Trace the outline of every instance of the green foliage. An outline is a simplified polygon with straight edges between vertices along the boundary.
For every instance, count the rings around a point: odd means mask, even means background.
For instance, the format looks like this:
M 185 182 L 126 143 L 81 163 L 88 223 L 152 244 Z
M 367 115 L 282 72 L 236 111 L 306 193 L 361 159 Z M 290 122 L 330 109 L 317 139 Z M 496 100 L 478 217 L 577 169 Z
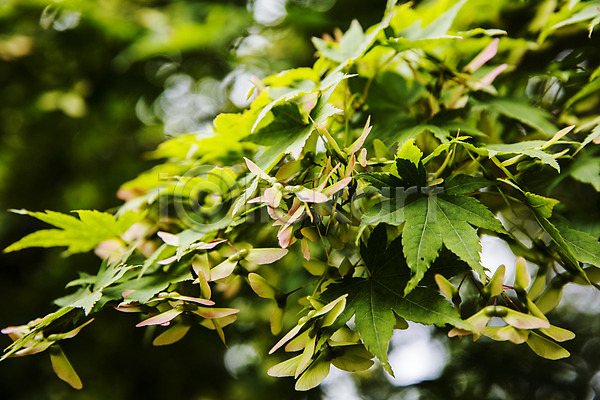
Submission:
M 41 230 L 28 235 L 5 249 L 6 253 L 32 247 L 48 247 L 67 246 L 70 253 L 86 252 L 91 250 L 103 241 L 120 236 L 136 222 L 140 219 L 140 216 L 132 212 L 127 212 L 117 218 L 110 214 L 95 211 L 85 210 L 76 211 L 80 219 L 67 215 L 51 211 L 41 212 L 31 212 L 24 210 L 13 210 L 17 213 L 29 215 L 62 229 L 53 229 Z
M 379 225 L 370 236 L 367 245 L 361 247 L 361 255 L 366 264 L 369 278 L 348 278 L 336 284 L 329 286 L 325 294 L 345 292 L 348 294 L 346 307 L 340 319 L 347 322 L 354 314 L 356 326 L 367 349 L 381 361 L 388 372 L 393 373 L 387 361 L 387 347 L 398 318 L 415 322 L 443 326 L 449 324 L 466 329 L 472 329 L 470 325 L 461 320 L 456 310 L 435 291 L 424 287 L 417 288 L 405 296 L 400 289 L 406 286 L 410 273 L 406 265 L 398 261 L 398 254 L 402 252 L 401 238 L 394 239 L 386 249 L 380 248 L 387 243 L 387 236 L 383 225 Z
M 292 328 L 270 351 L 302 352 L 269 368 L 269 375 L 295 377 L 297 390 L 311 390 L 324 380 L 332 366 L 353 372 L 370 368 L 375 356 L 391 374 L 387 353 L 394 328 L 405 328 L 408 321 L 441 327 L 452 337 L 469 335 L 526 345 L 541 357 L 554 360 L 570 355 L 559 343 L 575 337 L 570 331 L 552 325 L 546 315 L 559 304 L 563 287 L 570 282 L 597 286 L 600 248 L 596 213 L 581 230 L 570 226 L 569 219 L 587 214 L 554 189 L 586 184 L 597 193 L 598 173 L 595 146 L 598 137 L 597 72 L 581 62 L 570 66 L 558 54 L 538 71 L 527 63 L 550 48 L 566 28 L 586 32 L 599 22 L 589 6 L 560 7 L 538 15 L 521 36 L 511 36 L 501 29 L 486 29 L 505 7 L 527 7 L 505 1 L 484 13 L 474 13 L 477 1 L 428 1 L 413 8 L 390 1 L 381 23 L 364 30 L 356 20 L 345 33 L 313 40 L 319 57 L 312 67 L 287 70 L 257 83 L 247 111 L 219 115 L 206 135 L 188 134 L 166 141 L 152 154 L 165 162 L 123 185 L 119 193 L 125 202 L 114 215 L 92 211 L 78 211 L 79 218 L 57 213 L 19 211 L 61 228 L 38 231 L 7 247 L 6 252 L 32 247 L 67 246 L 70 253 L 94 250 L 104 261 L 97 275 L 83 274 L 70 284 L 78 291 L 56 301 L 59 311 L 28 324 L 3 330 L 14 340 L 4 357 L 50 350 L 56 375 L 78 389 L 82 384 L 56 342 L 76 335 L 92 314 L 108 308 L 141 315 L 136 326 L 170 326 L 152 340 L 155 346 L 176 343 L 196 324 L 214 330 L 225 344 L 227 327 L 244 313 L 235 303 L 252 292 L 272 303 L 267 318 L 275 336 L 292 319 Z M 504 281 L 508 266 L 498 266 L 494 275 L 481 264 L 482 233 L 501 238 L 518 257 L 514 285 Z M 523 97 L 551 72 L 564 79 L 553 100 Z M 125 53 L 132 61 L 155 53 L 142 42 Z M 188 46 L 175 35 L 158 49 Z M 527 267 L 527 260 L 537 269 L 533 285 Z M 222 22 L 216 7 L 208 16 Z M 192 36 L 208 31 L 195 27 Z M 51 333 L 58 326 L 68 333 Z M 503 326 L 488 325 L 501 319 Z

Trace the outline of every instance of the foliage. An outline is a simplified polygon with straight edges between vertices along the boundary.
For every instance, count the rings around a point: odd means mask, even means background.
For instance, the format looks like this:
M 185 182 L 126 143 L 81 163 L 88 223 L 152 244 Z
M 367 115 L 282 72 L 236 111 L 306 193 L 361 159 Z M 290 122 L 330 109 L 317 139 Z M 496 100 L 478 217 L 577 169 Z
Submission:
M 316 388 L 329 373 L 330 365 L 353 372 L 370 368 L 375 356 L 391 374 L 386 352 L 394 329 L 407 328 L 407 321 L 450 328 L 448 334 L 525 344 L 541 357 L 556 360 L 570 355 L 559 343 L 574 338 L 574 333 L 551 324 L 547 315 L 559 304 L 563 288 L 570 283 L 596 286 L 600 278 L 598 214 L 583 208 L 570 197 L 573 191 L 584 190 L 597 200 L 598 159 L 596 155 L 600 118 L 597 114 L 598 53 L 591 47 L 563 48 L 564 41 L 590 35 L 598 21 L 595 2 L 566 2 L 558 7 L 541 7 L 524 30 L 490 29 L 506 10 L 527 9 L 527 5 L 504 1 L 479 14 L 483 2 L 462 0 L 458 2 L 434 1 L 413 6 L 389 1 L 381 22 L 365 30 L 355 20 L 346 33 L 314 40 L 319 57 L 313 66 L 286 70 L 256 83 L 251 103 L 245 111 L 217 115 L 210 132 L 178 136 L 162 143 L 154 154 L 166 161 L 122 186 L 118 196 L 126 201 L 114 215 L 80 210 L 78 218 L 62 214 L 25 212 L 60 229 L 39 231 L 8 247 L 8 251 L 34 246 L 68 246 L 70 253 L 94 248 L 103 261 L 97 276 L 84 274 L 67 285 L 77 291 L 56 301 L 59 310 L 26 325 L 3 329 L 14 341 L 2 358 L 49 350 L 56 375 L 78 389 L 82 383 L 57 343 L 75 335 L 105 308 L 140 314 L 138 326 L 156 325 L 168 327 L 153 339 L 156 346 L 174 343 L 185 336 L 193 325 L 213 329 L 225 344 L 227 327 L 245 312 L 231 304 L 247 295 L 247 285 L 259 296 L 274 302 L 269 320 L 272 334 L 279 335 L 286 318 L 295 320 L 290 331 L 271 349 L 302 353 L 272 366 L 269 375 L 295 377 L 297 390 Z M 516 266 L 498 266 L 494 273 L 481 264 L 481 234 L 502 238 L 519 258 Z M 515 270 L 515 283 L 505 281 L 507 267 Z M 151 50 L 138 50 L 126 54 L 151 55 Z

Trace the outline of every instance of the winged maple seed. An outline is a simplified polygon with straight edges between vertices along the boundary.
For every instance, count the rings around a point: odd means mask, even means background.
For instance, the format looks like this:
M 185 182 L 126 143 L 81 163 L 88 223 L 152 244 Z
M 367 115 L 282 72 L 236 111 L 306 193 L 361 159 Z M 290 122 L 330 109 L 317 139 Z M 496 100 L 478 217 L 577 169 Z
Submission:
M 498 268 L 493 276 L 480 292 L 481 297 L 485 302 L 493 301 L 493 305 L 486 306 L 465 321 L 473 326 L 474 330 L 468 330 L 455 327 L 448 333 L 449 337 L 472 335 L 474 342 L 482 335 L 498 341 L 509 341 L 516 344 L 526 343 L 536 353 L 549 359 L 559 359 L 569 355 L 568 351 L 549 339 L 559 342 L 572 339 L 576 336 L 571 332 L 565 329 L 551 325 L 545 315 L 531 299 L 527 291 L 531 281 L 524 258 L 518 256 L 516 264 L 515 279 L 514 286 L 509 286 L 504 284 L 506 268 L 503 264 Z M 441 292 L 456 304 L 461 303 L 459 289 L 442 276 L 438 274 L 435 279 Z M 515 291 L 521 304 L 529 312 L 522 312 L 505 292 L 507 289 Z M 494 317 L 503 321 L 504 326 L 487 326 Z M 507 306 L 496 305 L 499 296 L 506 302 Z M 533 331 L 536 330 L 545 336 L 539 334 Z
M 291 186 L 283 186 L 276 178 L 271 177 L 250 160 L 244 157 L 249 170 L 256 176 L 272 185 L 264 191 L 263 195 L 249 200 L 248 203 L 266 203 L 269 216 L 275 221 L 272 226 L 281 226 L 277 234 L 279 245 L 283 248 L 287 248 L 296 241 L 293 224 L 308 217 L 312 223 L 314 219 L 309 203 L 315 204 L 328 202 L 333 195 L 348 186 L 352 179 L 351 174 L 352 168 L 347 168 L 346 176 L 328 186 L 328 184 L 334 173 L 340 169 L 341 163 L 331 168 L 331 158 L 328 159 L 326 166 L 321 176 L 326 176 L 316 188 L 310 189 L 301 185 Z M 359 149 L 370 130 L 360 137 L 358 143 L 351 147 L 352 158 L 355 152 Z M 310 253 L 307 242 L 302 241 L 302 251 L 305 258 L 310 261 Z M 282 200 L 292 198 L 292 206 L 286 211 L 282 206 Z M 317 241 L 316 237 L 306 231 L 310 241 Z
M 56 300 L 59 311 L 29 324 L 2 329 L 13 341 L 3 358 L 49 351 L 55 373 L 76 389 L 82 384 L 57 342 L 75 335 L 92 320 L 76 327 L 72 322 L 108 307 L 138 315 L 137 326 L 159 331 L 152 342 L 156 347 L 177 342 L 196 324 L 214 330 L 225 343 L 224 327 L 236 320 L 239 309 L 250 309 L 257 329 L 268 317 L 273 335 L 288 330 L 271 350 L 298 353 L 268 369 L 268 375 L 294 377 L 297 390 L 309 390 L 324 380 L 332 365 L 349 372 L 371 368 L 374 356 L 393 377 L 388 351 L 394 331 L 415 323 L 447 329 L 449 336 L 469 336 L 525 344 L 542 357 L 555 360 L 570 354 L 557 343 L 574 338 L 573 332 L 552 325 L 546 315 L 559 304 L 565 284 L 597 285 L 600 272 L 600 244 L 592 216 L 560 188 L 586 189 L 592 201 L 600 191 L 598 152 L 589 148 L 600 139 L 600 119 L 593 115 L 600 72 L 586 64 L 595 56 L 580 46 L 564 57 L 553 57 L 565 37 L 581 37 L 581 15 L 593 14 L 591 28 L 599 24 L 595 6 L 573 1 L 543 10 L 543 17 L 525 28 L 528 44 L 538 32 L 537 45 L 518 48 L 523 39 L 498 29 L 454 30 L 478 25 L 477 20 L 500 21 L 499 15 L 459 11 L 468 0 L 420 2 L 414 7 L 389 0 L 382 22 L 365 30 L 354 20 L 347 32 L 335 31 L 335 40 L 314 39 L 318 60 L 313 66 L 287 70 L 256 83 L 258 95 L 244 111 L 218 114 L 207 134 L 182 134 L 165 141 L 152 155 L 166 161 L 124 185 L 119 196 L 126 201 L 115 214 L 77 210 L 77 215 L 16 210 L 53 226 L 28 235 L 4 250 L 8 252 L 33 247 L 66 247 L 69 254 L 94 250 L 104 261 L 97 274 L 82 273 L 67 285 L 75 292 Z M 486 267 L 483 235 L 494 237 L 531 262 L 537 276 L 532 279 L 524 259 L 517 259 L 514 282 L 505 282 L 506 268 L 501 265 L 491 277 Z M 570 25 L 560 42 L 544 41 L 561 36 L 560 24 Z M 269 268 L 291 251 L 296 252 L 278 268 Z M 549 64 L 526 62 L 542 54 Z M 532 14 L 511 3 L 511 13 Z M 245 322 L 237 334 L 247 340 Z M 247 298 L 250 289 L 263 299 Z M 304 260 L 292 259 L 301 252 Z
M 44 324 L 44 318 L 39 318 L 26 325 L 18 326 L 10 326 L 3 329 L 0 332 L 9 336 L 15 342 L 21 340 L 25 340 L 20 350 L 17 351 L 12 355 L 16 357 L 30 355 L 42 352 L 60 340 L 69 339 L 74 337 L 86 326 L 93 322 L 93 318 L 73 329 L 64 333 L 57 333 L 46 336 L 40 331 L 39 333 L 37 328 Z M 47 315 L 51 317 L 54 313 Z

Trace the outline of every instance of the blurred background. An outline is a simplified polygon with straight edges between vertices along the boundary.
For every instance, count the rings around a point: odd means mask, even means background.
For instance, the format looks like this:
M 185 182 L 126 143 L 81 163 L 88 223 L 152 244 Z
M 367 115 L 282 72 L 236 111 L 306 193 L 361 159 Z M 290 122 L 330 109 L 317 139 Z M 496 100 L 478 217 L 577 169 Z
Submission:
M 246 97 L 253 76 L 260 78 L 288 68 L 312 65 L 315 59 L 310 37 L 332 32 L 337 27 L 346 30 L 355 17 L 365 28 L 379 21 L 387 1 L 333 0 L 217 0 L 213 1 L 121 0 L 1 0 L 0 5 L 0 248 L 43 226 L 33 219 L 8 213 L 8 209 L 46 210 L 112 209 L 122 202 L 115 196 L 120 185 L 156 163 L 146 155 L 162 140 L 182 133 L 202 131 L 218 113 L 236 111 L 248 105 Z M 388 377 L 378 367 L 356 376 L 333 370 L 322 386 L 304 394 L 293 391 L 293 380 L 267 377 L 265 370 L 279 360 L 265 355 L 274 340 L 267 327 L 254 324 L 251 316 L 229 328 L 229 349 L 225 348 L 214 333 L 200 328 L 192 330 L 180 343 L 162 348 L 151 347 L 149 331 L 135 328 L 131 315 L 105 311 L 73 341 L 66 341 L 63 347 L 84 382 L 84 391 L 77 392 L 54 376 L 47 354 L 8 360 L 0 364 L 0 399 L 124 399 L 128 398 L 231 399 L 585 399 L 600 398 L 600 323 L 591 304 L 585 301 L 563 305 L 553 318 L 557 325 L 577 331 L 578 337 L 566 346 L 573 356 L 558 363 L 540 359 L 522 345 L 444 340 L 445 332 L 416 325 L 394 336 L 390 358 L 397 378 Z M 97 272 L 98 260 L 93 254 L 62 257 L 60 249 L 32 250 L 0 255 L 0 326 L 19 325 L 56 309 L 50 301 L 65 294 L 64 283 L 77 277 L 76 271 Z M 3 335 L 0 345 L 5 348 L 12 341 Z

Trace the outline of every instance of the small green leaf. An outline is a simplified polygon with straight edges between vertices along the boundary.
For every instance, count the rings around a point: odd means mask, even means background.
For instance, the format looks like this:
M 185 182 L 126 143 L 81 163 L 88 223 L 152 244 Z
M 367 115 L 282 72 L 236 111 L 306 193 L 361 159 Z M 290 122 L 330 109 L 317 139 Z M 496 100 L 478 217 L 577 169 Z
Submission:
M 555 326 L 551 326 L 550 328 L 542 328 L 538 330 L 556 341 L 561 342 L 574 339 L 576 334 L 566 329 Z
M 453 285 L 443 276 L 439 274 L 436 274 L 434 278 L 437 285 L 441 292 L 447 299 L 452 300 L 454 296 L 458 293 L 458 289 Z
M 555 224 L 561 235 L 564 239 L 569 248 L 577 259 L 578 261 L 594 265 L 600 268 L 600 243 L 598 239 L 588 233 L 570 228 L 566 223 L 560 222 Z
M 52 367 L 54 371 L 59 378 L 67 383 L 75 389 L 79 390 L 83 388 L 82 382 L 69 361 L 61 348 L 58 344 L 54 344 L 49 348 L 50 356 Z
M 410 139 L 405 142 L 402 147 L 398 150 L 396 154 L 396 158 L 407 160 L 411 162 L 417 167 L 421 159 L 423 154 L 421 150 L 414 144 L 414 140 Z
M 531 315 L 526 314 L 504 307 L 500 306 L 496 306 L 497 309 L 500 308 L 505 311 L 506 311 L 506 315 L 501 317 L 505 322 L 512 326 L 516 328 L 523 329 L 529 329 L 550 328 L 549 322 Z
M 513 326 L 508 325 L 504 327 L 485 327 L 480 333 L 494 340 L 499 341 L 509 341 L 516 344 L 520 344 L 525 342 L 528 339 L 530 331 L 521 329 L 514 328 Z
M 86 316 L 90 313 L 94 306 L 102 296 L 102 291 L 98 290 L 91 292 L 87 287 L 78 299 L 71 303 L 71 306 L 77 308 L 82 308 Z
M 275 298 L 279 291 L 271 285 L 263 278 L 259 275 L 255 273 L 250 273 L 248 276 L 249 283 L 254 292 L 259 296 L 263 298 L 271 299 L 275 299 Z
M 526 291 L 529 286 L 531 279 L 528 271 L 527 270 L 526 260 L 522 257 L 518 257 L 516 263 L 516 267 L 514 287 L 521 290 Z
M 444 194 L 449 195 L 458 195 L 469 194 L 477 191 L 482 188 L 487 187 L 494 185 L 494 183 L 484 178 L 460 174 L 451 177 L 444 182 Z
M 503 287 L 506 268 L 504 265 L 500 265 L 500 266 L 496 271 L 489 283 L 484 287 L 484 292 L 489 293 L 489 297 L 494 297 L 500 295 L 503 291 Z
M 352 330 L 345 325 L 341 327 L 341 328 L 334 332 L 328 340 L 328 343 L 333 346 L 342 346 L 356 344 L 360 339 L 358 333 Z
M 296 383 L 295 389 L 299 391 L 304 391 L 309 390 L 317 386 L 328 376 L 330 368 L 330 363 L 324 359 L 324 356 L 319 356 L 301 376 Z
M 300 332 L 304 325 L 304 323 L 300 323 L 293 328 L 282 338 L 270 349 L 269 354 L 273 354 L 274 352 L 293 338 Z
M 191 325 L 181 323 L 173 325 L 163 332 L 154 339 L 152 343 L 155 346 L 160 346 L 169 345 L 177 342 L 183 338 L 187 333 L 191 327 Z
M 298 378 L 302 372 L 306 369 L 311 362 L 313 356 L 315 352 L 315 349 L 317 338 L 316 336 L 309 338 L 302 352 L 301 357 L 294 375 L 294 378 Z
M 226 278 L 232 274 L 234 270 L 238 263 L 238 260 L 232 260 L 228 258 L 210 270 L 210 281 L 215 281 Z
M 541 215 L 546 218 L 551 218 L 553 209 L 559 202 L 558 200 L 541 196 L 533 193 L 528 192 L 524 192 L 525 197 L 529 205 L 536 210 Z
M 285 349 L 286 352 L 291 352 L 303 350 L 307 345 L 309 341 L 310 337 L 310 329 L 303 332 L 286 344 Z
M 544 358 L 553 360 L 557 360 L 563 358 L 569 357 L 570 353 L 559 345 L 533 332 L 532 331 L 526 343 L 536 354 Z
M 245 260 L 252 263 L 262 265 L 266 264 L 270 264 L 284 257 L 288 253 L 288 249 L 276 248 L 255 248 L 250 250 Z M 212 278 L 212 272 L 211 275 Z
M 198 309 L 191 311 L 194 313 L 204 318 L 209 319 L 218 319 L 222 318 L 238 313 L 240 310 L 232 308 L 217 308 L 201 307 L 196 308 Z
M 354 345 L 343 348 L 342 354 L 333 358 L 332 363 L 334 366 L 344 371 L 353 372 L 366 370 L 371 367 L 374 363 L 372 359 L 373 355 L 366 350 L 363 345 Z
M 597 192 L 600 192 L 600 159 L 596 157 L 578 157 L 569 170 L 569 174 L 575 179 L 583 183 L 591 184 Z M 600 128 L 597 129 L 600 133 Z
M 164 324 L 170 321 L 182 313 L 182 312 L 175 309 L 171 309 L 169 310 L 149 318 L 137 324 L 136 327 L 141 327 L 151 325 L 159 325 Z
M 362 291 L 358 293 L 360 301 L 354 301 L 352 305 L 355 313 L 355 320 L 356 326 L 367 349 L 379 359 L 388 373 L 393 376 L 393 372 L 387 360 L 387 351 L 389 342 L 392 336 L 395 323 L 395 319 L 391 308 L 384 306 L 389 303 L 385 292 L 381 290 L 377 290 L 377 285 L 364 286 Z
M 283 377 L 294 376 L 296 370 L 302 356 L 301 354 L 277 364 L 273 366 L 267 370 L 267 374 L 273 377 Z

